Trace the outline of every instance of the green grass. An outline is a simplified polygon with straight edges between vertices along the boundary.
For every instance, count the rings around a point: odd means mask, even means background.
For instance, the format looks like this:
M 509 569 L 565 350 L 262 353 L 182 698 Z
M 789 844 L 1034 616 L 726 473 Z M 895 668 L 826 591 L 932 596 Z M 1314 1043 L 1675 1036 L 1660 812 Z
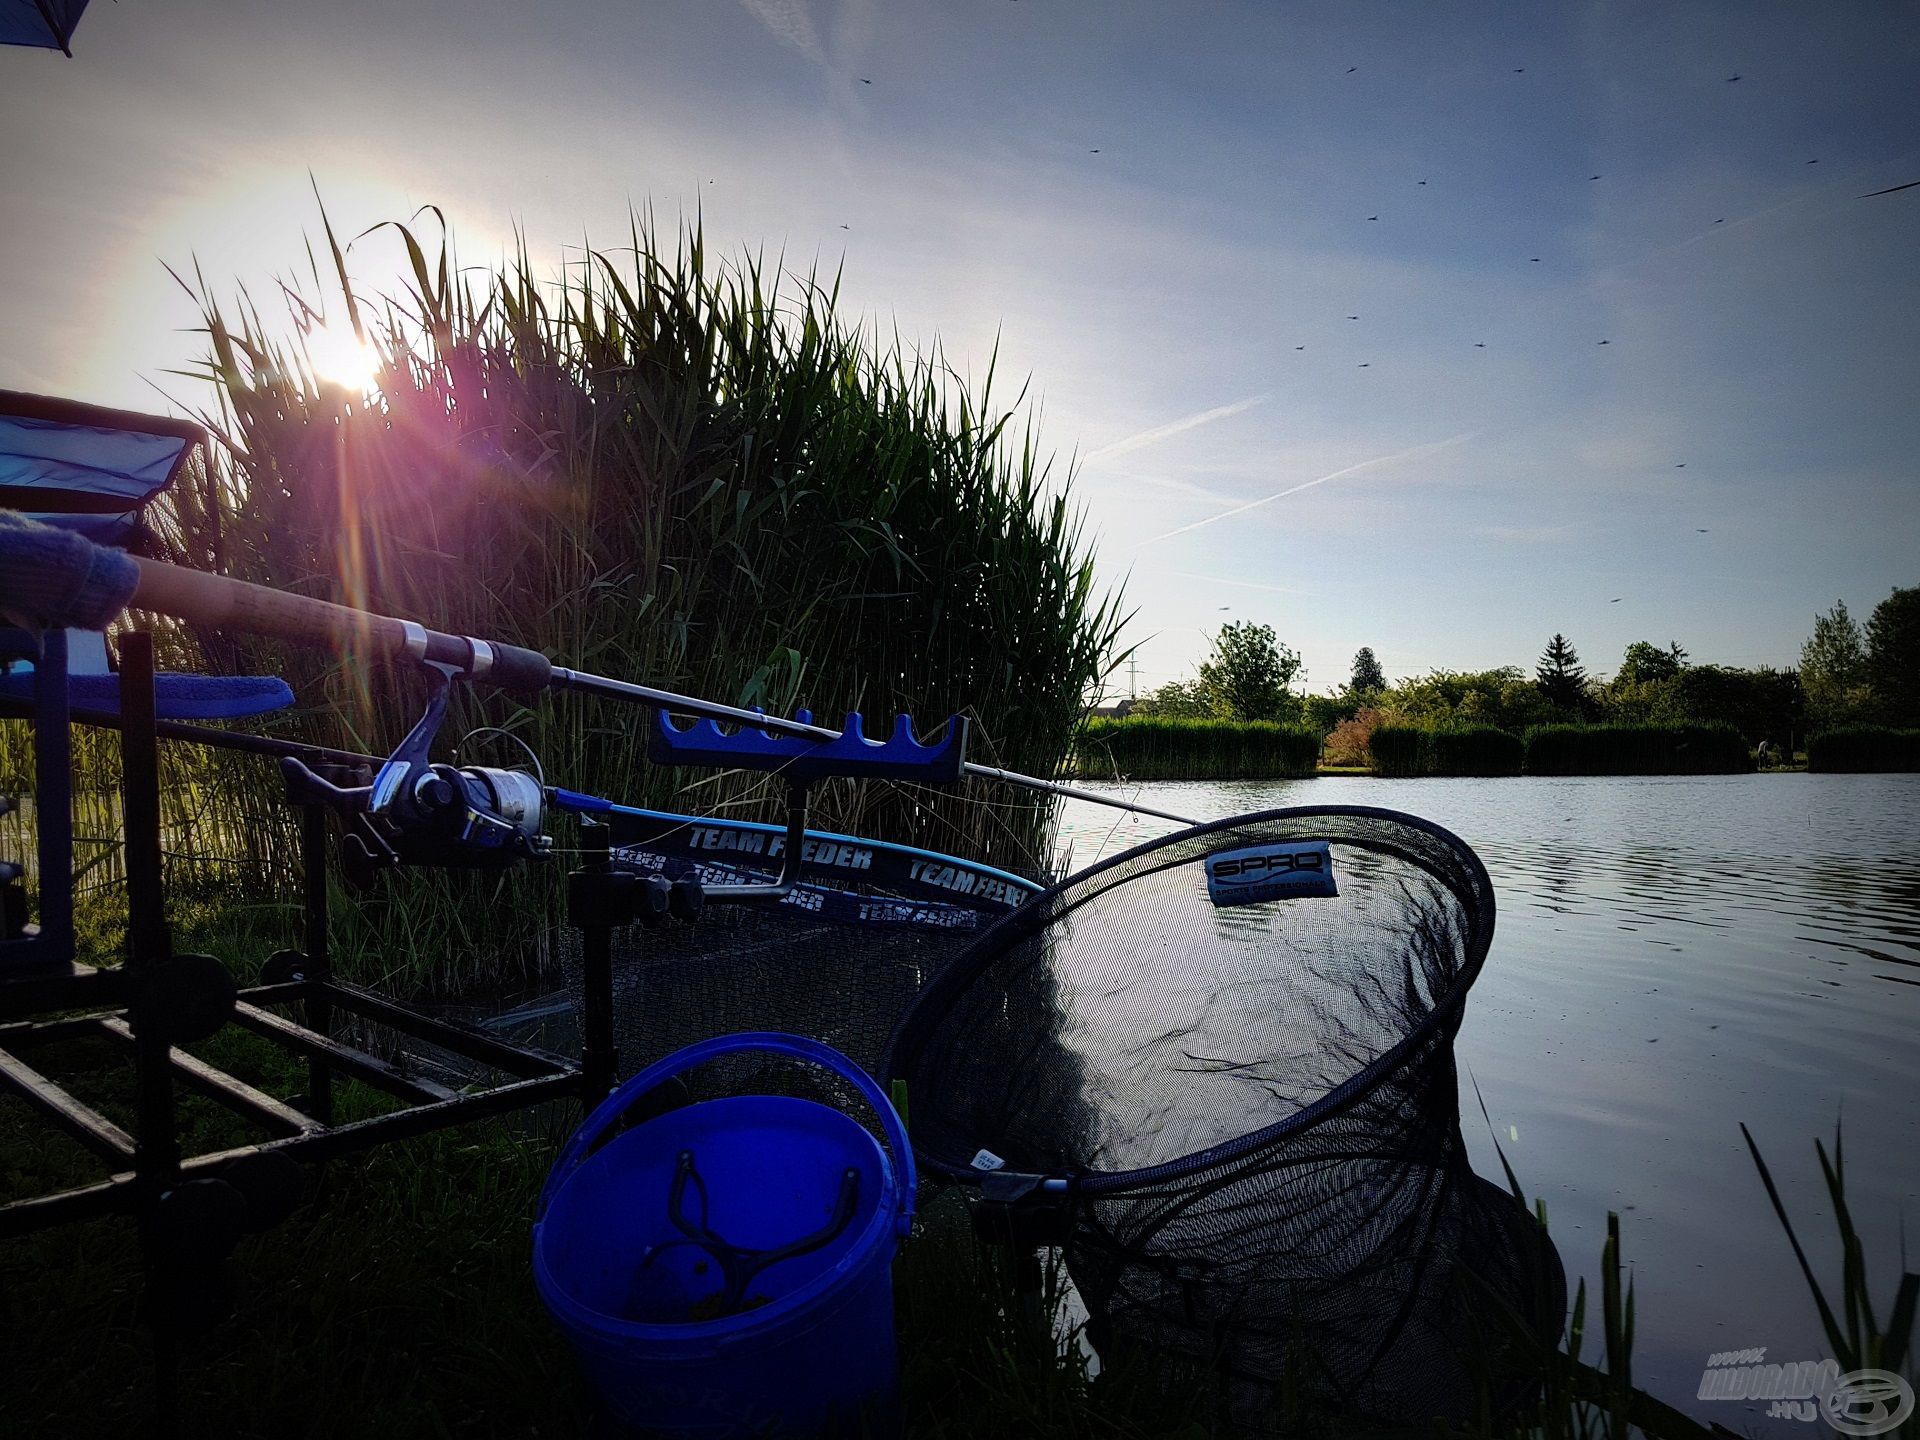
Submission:
M 1807 743 L 1807 769 L 1824 772 L 1885 773 L 1912 773 L 1920 770 L 1920 729 L 1901 729 L 1872 725 L 1854 725 L 1816 732 Z
M 1321 736 L 1310 727 L 1272 722 L 1146 716 L 1121 718 L 1089 717 L 1076 739 L 1072 755 L 1072 773 L 1089 779 L 1164 780 L 1300 778 L 1315 774 Z

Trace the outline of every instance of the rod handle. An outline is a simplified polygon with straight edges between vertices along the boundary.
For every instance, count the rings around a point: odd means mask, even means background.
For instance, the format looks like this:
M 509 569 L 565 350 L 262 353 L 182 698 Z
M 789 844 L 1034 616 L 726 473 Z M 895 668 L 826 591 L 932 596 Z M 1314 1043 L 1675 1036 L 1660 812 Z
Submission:
M 536 650 L 427 630 L 416 623 L 371 613 L 226 577 L 190 570 L 141 557 L 133 557 L 139 572 L 131 604 L 211 628 L 267 634 L 298 642 L 327 643 L 395 658 L 405 656 L 457 666 L 477 679 L 509 690 L 538 691 L 547 688 L 552 676 L 551 662 Z

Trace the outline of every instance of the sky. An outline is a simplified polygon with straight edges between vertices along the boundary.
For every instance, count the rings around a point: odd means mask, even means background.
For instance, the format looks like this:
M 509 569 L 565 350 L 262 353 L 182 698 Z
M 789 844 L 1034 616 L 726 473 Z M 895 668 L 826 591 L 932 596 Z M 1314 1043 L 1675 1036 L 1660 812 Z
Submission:
M 1920 177 L 1920 11 L 1901 5 L 1696 4 L 1067 3 L 1063 0 L 567 0 L 259 5 L 237 0 L 95 0 L 65 56 L 0 49 L 0 386 L 149 409 L 198 408 L 196 308 L 167 272 L 198 266 L 216 292 L 272 299 L 274 279 L 302 274 L 322 199 L 342 236 L 439 205 L 468 264 L 500 259 L 521 231 L 545 266 L 625 228 L 629 206 L 703 221 L 711 248 L 841 271 L 847 310 L 980 375 L 997 345 L 1000 377 L 1025 377 L 1045 446 L 1072 477 L 1107 584 L 1125 587 L 1136 654 L 1110 694 L 1189 675 L 1223 621 L 1265 622 L 1304 657 L 1309 689 L 1335 687 L 1367 644 L 1392 676 L 1533 662 L 1556 631 L 1604 674 L 1633 640 L 1679 641 L 1697 662 L 1792 664 L 1816 614 L 1843 598 L 1861 618 L 1894 587 L 1920 581 L 1920 189 L 1861 198 Z M 389 286 L 404 258 L 388 230 L 355 242 L 349 265 L 363 289 Z

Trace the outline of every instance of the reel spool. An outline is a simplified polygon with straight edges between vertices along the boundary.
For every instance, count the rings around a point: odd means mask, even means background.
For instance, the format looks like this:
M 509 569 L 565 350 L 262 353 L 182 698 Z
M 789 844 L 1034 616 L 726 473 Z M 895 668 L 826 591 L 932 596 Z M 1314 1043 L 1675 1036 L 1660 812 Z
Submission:
M 349 880 L 367 881 L 376 870 L 406 865 L 485 869 L 505 868 L 524 860 L 546 858 L 552 839 L 542 832 L 546 789 L 537 758 L 518 738 L 493 726 L 471 732 L 463 741 L 488 733 L 504 734 L 525 750 L 534 770 L 430 762 L 428 752 L 445 716 L 454 671 L 435 664 L 438 680 L 424 714 L 367 785 L 342 786 L 293 757 L 281 761 L 289 799 L 296 804 L 320 804 L 352 817 L 342 854 Z

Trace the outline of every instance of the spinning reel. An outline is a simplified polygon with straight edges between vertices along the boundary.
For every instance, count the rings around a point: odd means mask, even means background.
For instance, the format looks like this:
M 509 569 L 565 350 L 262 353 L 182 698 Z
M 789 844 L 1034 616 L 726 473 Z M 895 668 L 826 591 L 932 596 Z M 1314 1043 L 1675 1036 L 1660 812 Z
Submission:
M 349 878 L 365 879 L 378 870 L 408 865 L 479 869 L 502 869 L 524 860 L 547 858 L 552 838 L 541 832 L 546 788 L 535 757 L 528 751 L 536 770 L 434 763 L 427 757 L 448 705 L 455 668 L 429 661 L 427 667 L 437 678 L 425 712 L 368 783 L 344 786 L 293 757 L 282 759 L 281 768 L 290 800 L 296 804 L 321 804 L 351 817 L 342 852 Z

